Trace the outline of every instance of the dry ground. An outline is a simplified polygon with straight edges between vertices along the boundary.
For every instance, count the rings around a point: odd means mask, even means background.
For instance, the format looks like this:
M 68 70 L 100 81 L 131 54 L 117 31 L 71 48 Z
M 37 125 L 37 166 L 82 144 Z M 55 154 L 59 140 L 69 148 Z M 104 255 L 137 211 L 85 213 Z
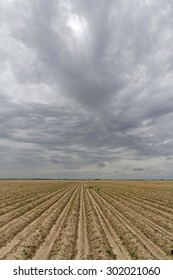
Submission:
M 0 259 L 117 259 L 173 259 L 171 252 L 173 248 L 173 181 L 52 181 L 14 181 L 10 180 L 8 181 L 0 181 Z

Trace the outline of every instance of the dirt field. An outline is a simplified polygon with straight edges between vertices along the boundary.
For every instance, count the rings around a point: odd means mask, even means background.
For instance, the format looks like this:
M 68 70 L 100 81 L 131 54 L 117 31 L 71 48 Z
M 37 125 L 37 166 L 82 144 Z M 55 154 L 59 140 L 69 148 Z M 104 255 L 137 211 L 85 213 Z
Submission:
M 164 260 L 169 259 L 173 259 L 171 252 L 173 249 L 173 182 L 169 181 L 57 181 L 39 181 L 10 181 L 0 181 L 0 259 L 117 259 L 160 259 Z

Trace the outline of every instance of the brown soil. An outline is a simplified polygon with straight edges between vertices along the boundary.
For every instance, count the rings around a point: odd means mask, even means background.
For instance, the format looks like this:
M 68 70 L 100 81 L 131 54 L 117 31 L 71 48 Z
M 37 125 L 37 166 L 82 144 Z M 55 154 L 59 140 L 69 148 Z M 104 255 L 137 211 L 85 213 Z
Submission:
M 173 249 L 173 182 L 169 181 L 52 181 L 11 181 L 0 181 L 0 259 L 79 259 L 161 259 L 165 260 L 169 259 L 173 259 L 171 252 Z

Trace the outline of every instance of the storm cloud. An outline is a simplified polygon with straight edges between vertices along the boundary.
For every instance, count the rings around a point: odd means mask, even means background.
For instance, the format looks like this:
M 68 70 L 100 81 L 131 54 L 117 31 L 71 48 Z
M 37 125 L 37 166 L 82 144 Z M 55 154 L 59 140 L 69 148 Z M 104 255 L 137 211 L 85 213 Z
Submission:
M 173 138 L 173 62 L 173 31 L 172 27 L 173 5 L 171 0 L 120 0 L 87 0 L 76 1 L 34 0 L 0 0 L 0 36 L 1 40 L 0 49 L 0 177 L 91 178 L 137 178 L 139 173 L 133 171 L 141 171 L 144 178 L 172 178 Z

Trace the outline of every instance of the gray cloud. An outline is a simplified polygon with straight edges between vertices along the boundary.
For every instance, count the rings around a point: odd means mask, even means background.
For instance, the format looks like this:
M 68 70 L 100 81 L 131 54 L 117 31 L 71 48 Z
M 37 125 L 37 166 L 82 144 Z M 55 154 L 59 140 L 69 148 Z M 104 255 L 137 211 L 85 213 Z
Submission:
M 166 160 L 168 161 L 172 161 L 173 159 L 173 157 L 167 157 Z
M 137 172 L 135 171 L 140 172 L 145 170 L 142 168 L 134 168 L 133 171 L 134 171 Z
M 97 1 L 55 1 L 41 0 L 21 1 L 17 0 L 9 1 L 1 0 L 0 5 L 0 34 L 1 38 L 0 53 L 0 151 L 1 155 L 0 166 L 0 176 L 32 176 L 34 171 L 34 176 L 57 177 L 57 173 L 61 176 L 84 177 L 90 174 L 94 177 L 102 176 L 101 171 L 107 162 L 106 176 L 114 177 L 116 171 L 116 176 L 121 178 L 126 175 L 124 171 L 126 166 L 138 166 L 138 161 L 144 168 L 129 169 L 128 176 L 133 176 L 130 171 L 143 171 L 144 176 L 160 176 L 159 170 L 163 170 L 165 176 L 171 177 L 171 163 L 169 159 L 173 156 L 172 87 L 173 53 L 172 49 L 173 39 L 173 32 L 171 22 L 173 14 L 173 8 L 172 1 L 155 0 L 125 1 Z
M 104 163 L 98 163 L 98 167 L 102 168 L 106 166 L 106 164 Z

